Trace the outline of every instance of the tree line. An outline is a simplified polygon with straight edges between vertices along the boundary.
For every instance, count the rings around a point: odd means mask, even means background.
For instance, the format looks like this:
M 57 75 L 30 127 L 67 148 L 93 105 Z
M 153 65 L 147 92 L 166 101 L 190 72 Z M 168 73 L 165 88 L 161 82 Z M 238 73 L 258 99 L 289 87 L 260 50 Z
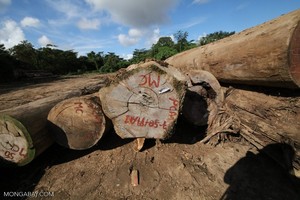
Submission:
M 141 62 L 148 58 L 153 58 L 157 60 L 164 60 L 180 52 L 221 39 L 230 35 L 234 34 L 234 32 L 226 32 L 220 31 L 209 34 L 196 42 L 193 40 L 188 41 L 188 32 L 184 32 L 180 30 L 175 33 L 174 36 L 175 41 L 170 37 L 162 37 L 149 49 L 135 49 L 133 52 L 133 56 L 131 59 L 127 60 L 117 55 L 113 52 L 103 53 L 105 52 L 97 52 L 92 51 L 83 56 L 78 57 L 78 53 L 71 50 L 60 50 L 54 45 L 50 45 L 37 49 L 28 41 L 24 41 L 7 50 L 4 45 L 0 43 L 0 82 L 5 82 L 15 80 L 22 77 L 22 72 L 31 71 L 39 71 L 46 72 L 57 75 L 74 74 L 79 74 L 92 71 L 96 71 L 102 73 L 106 73 L 113 72 L 126 67 L 132 64 Z

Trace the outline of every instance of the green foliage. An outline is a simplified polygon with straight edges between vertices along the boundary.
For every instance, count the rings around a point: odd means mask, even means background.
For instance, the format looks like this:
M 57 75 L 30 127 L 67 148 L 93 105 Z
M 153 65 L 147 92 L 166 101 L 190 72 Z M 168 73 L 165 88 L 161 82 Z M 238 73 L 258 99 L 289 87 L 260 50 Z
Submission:
M 103 52 L 98 52 L 97 54 L 93 51 L 91 51 L 91 52 L 87 54 L 88 61 L 93 63 L 94 64 L 97 71 L 99 71 L 99 67 L 104 65 L 104 63 Z
M 125 59 L 121 58 L 114 53 L 112 52 L 107 52 L 109 53 L 104 56 L 104 65 L 101 69 L 100 71 L 105 73 L 114 72 L 120 69 L 120 68 L 124 68 L 128 66 L 129 64 L 129 62 L 124 60 Z
M 131 60 L 130 58 L 130 62 L 133 63 L 138 63 L 147 59 L 147 58 L 151 58 L 152 57 L 151 54 L 150 50 L 142 49 L 135 49 L 133 53 L 133 56 Z
M 5 48 L 3 44 L 0 44 L 0 78 L 0 82 L 5 82 L 10 81 L 14 79 L 14 66 L 15 66 L 17 62 L 14 57 L 13 58 Z
M 22 41 L 20 44 L 16 45 L 9 50 L 11 55 L 17 60 L 20 61 L 21 65 L 22 65 L 21 68 L 30 69 L 30 68 L 39 69 L 39 67 L 37 53 L 36 49 L 34 49 L 33 45 L 27 41 L 25 40 L 26 41 Z
M 82 56 L 78 57 L 76 52 L 72 50 L 63 50 L 59 49 L 54 45 L 48 45 L 45 47 L 37 49 L 28 41 L 23 41 L 10 49 L 5 49 L 4 45 L 0 43 L 0 82 L 9 81 L 16 79 L 18 72 L 22 72 L 28 70 L 40 70 L 60 75 L 67 74 L 79 74 L 93 71 L 103 73 L 114 72 L 131 64 L 144 61 L 148 58 L 154 58 L 157 60 L 164 60 L 180 52 L 196 47 L 198 45 L 192 40 L 188 41 L 188 32 L 179 30 L 174 34 L 175 42 L 173 41 L 171 37 L 162 37 L 149 49 L 134 49 L 132 59 L 126 60 L 111 52 L 104 54 L 102 51 L 97 53 L 93 51 L 89 52 L 86 56 Z M 199 45 L 204 45 L 233 34 L 236 32 L 226 32 L 221 31 L 212 33 L 200 39 Z
M 222 39 L 231 35 L 235 34 L 234 30 L 233 32 L 218 31 L 218 32 L 211 33 L 204 37 L 203 37 L 199 40 L 199 44 L 200 46 L 205 45 L 218 40 Z
M 188 38 L 188 32 L 185 31 L 184 33 L 182 30 L 178 30 L 180 31 L 177 31 L 174 35 L 176 42 L 177 40 L 176 48 L 178 52 L 181 52 L 185 50 L 185 49 L 188 45 L 187 36 Z
M 176 54 L 177 52 L 178 51 L 174 48 L 173 48 L 166 46 L 162 46 L 164 47 L 160 47 L 157 49 L 157 53 L 154 56 L 155 59 L 160 60 L 164 60 Z

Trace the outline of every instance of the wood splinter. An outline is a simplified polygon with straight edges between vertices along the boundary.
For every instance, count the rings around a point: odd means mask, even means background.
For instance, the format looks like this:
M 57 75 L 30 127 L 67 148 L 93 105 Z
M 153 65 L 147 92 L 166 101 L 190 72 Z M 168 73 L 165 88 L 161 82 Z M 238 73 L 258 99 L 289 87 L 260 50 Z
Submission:
M 131 185 L 135 187 L 139 185 L 139 175 L 138 171 L 139 170 L 133 169 L 131 173 Z
M 133 150 L 137 152 L 141 151 L 142 147 L 143 148 L 145 140 L 145 138 L 138 138 L 135 140 L 135 144 L 133 149 L 135 149 Z

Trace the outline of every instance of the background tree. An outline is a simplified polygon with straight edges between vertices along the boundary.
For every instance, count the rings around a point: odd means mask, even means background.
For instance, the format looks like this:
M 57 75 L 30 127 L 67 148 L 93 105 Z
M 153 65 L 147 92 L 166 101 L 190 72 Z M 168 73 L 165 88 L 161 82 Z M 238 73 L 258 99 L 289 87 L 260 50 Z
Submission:
M 5 82 L 14 80 L 14 70 L 17 65 L 17 62 L 14 57 L 10 55 L 8 50 L 6 50 L 4 44 L 0 44 L 0 78 L 0 82 Z
M 16 45 L 9 50 L 11 54 L 14 58 L 22 63 L 22 64 L 21 68 L 25 68 L 29 69 L 31 68 L 36 69 L 40 69 L 39 61 L 38 58 L 36 50 L 31 43 L 26 40 L 24 42 L 23 40 L 20 44 Z
M 104 64 L 103 52 L 98 52 L 97 54 L 93 51 L 91 51 L 91 52 L 87 54 L 88 60 L 90 62 L 94 64 L 97 71 L 99 71 L 100 67 L 102 67 Z
M 189 33 L 185 31 L 184 33 L 182 30 L 178 30 L 180 31 L 177 31 L 174 35 L 175 40 L 177 41 L 176 48 L 178 52 L 179 52 L 183 51 L 185 46 L 187 46 L 188 42 L 187 40 L 188 34 Z
M 135 49 L 133 52 L 133 56 L 130 60 L 131 63 L 138 63 L 143 61 L 148 58 L 152 57 L 150 51 L 151 50 L 147 50 L 144 48 L 142 49 Z
M 159 60 L 164 60 L 169 57 L 176 54 L 177 52 L 176 47 L 175 49 L 175 44 L 172 39 L 171 37 L 160 37 L 156 44 L 152 45 L 151 52 L 151 56 L 156 59 Z
M 206 36 L 201 38 L 198 43 L 199 43 L 200 46 L 205 45 L 218 40 L 222 39 L 231 35 L 235 34 L 235 32 L 218 31 L 218 32 L 211 33 Z
M 121 68 L 127 67 L 129 64 L 129 62 L 124 60 L 125 59 L 121 58 L 113 52 L 107 52 L 109 53 L 104 56 L 104 65 L 101 69 L 101 72 L 112 72 L 116 71 Z

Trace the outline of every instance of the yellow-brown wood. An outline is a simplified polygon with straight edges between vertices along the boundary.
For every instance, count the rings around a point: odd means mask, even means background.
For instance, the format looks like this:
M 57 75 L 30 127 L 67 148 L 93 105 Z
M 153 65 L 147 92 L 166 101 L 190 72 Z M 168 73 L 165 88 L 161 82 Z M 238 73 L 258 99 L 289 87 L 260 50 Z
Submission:
M 240 83 L 253 85 L 274 86 L 279 87 L 300 88 L 300 10 L 295 11 L 281 16 L 275 19 L 218 41 L 183 52 L 167 59 L 166 62 L 182 71 L 187 72 L 192 69 L 202 69 L 210 72 L 220 81 L 230 83 Z
M 77 97 L 65 100 L 61 102 L 51 109 L 49 113 L 48 118 L 53 135 L 54 134 L 56 142 L 61 145 L 71 149 L 76 149 L 78 150 L 87 149 L 93 146 L 100 140 L 104 133 L 108 131 L 111 125 L 104 115 L 100 104 L 99 97 L 92 95 L 85 96 Z
M 184 97 L 186 86 L 185 77 L 175 69 L 162 66 L 154 61 L 130 67 L 133 70 L 129 70 L 120 75 L 110 86 L 100 89 L 99 94 L 104 113 L 112 120 L 116 133 L 123 138 L 155 138 L 164 139 L 170 135 L 179 115 Z

